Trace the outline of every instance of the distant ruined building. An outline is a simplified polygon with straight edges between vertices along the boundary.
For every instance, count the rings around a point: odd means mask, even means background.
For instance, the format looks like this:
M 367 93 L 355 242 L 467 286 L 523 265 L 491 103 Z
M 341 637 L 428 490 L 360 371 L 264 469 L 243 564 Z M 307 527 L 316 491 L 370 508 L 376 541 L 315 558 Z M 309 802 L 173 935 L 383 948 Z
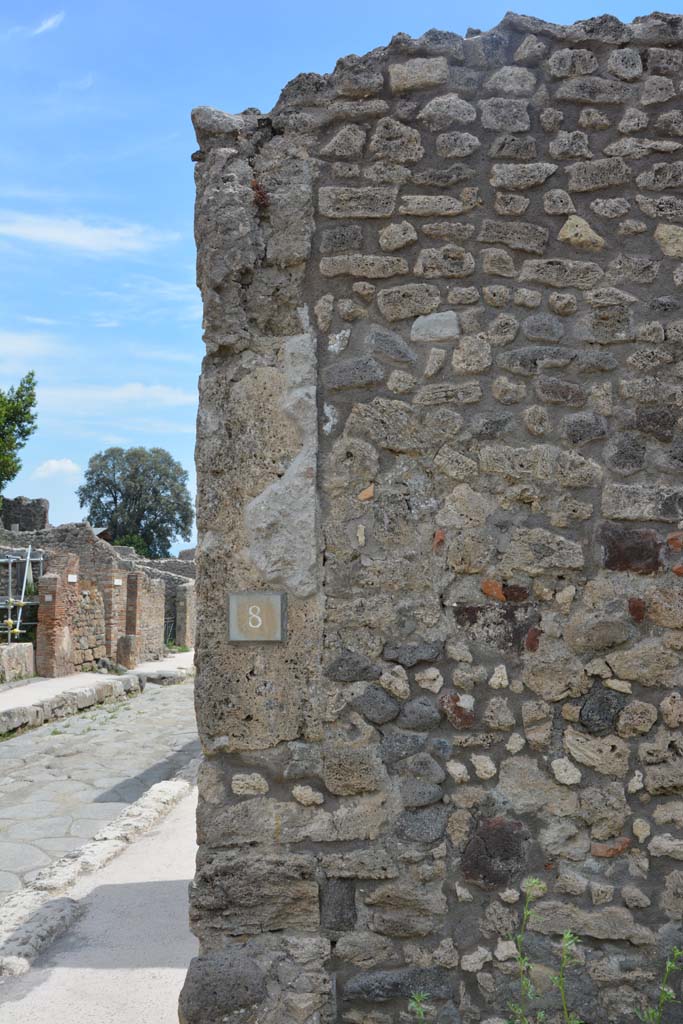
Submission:
M 163 657 L 168 641 L 187 648 L 194 645 L 195 628 L 194 561 L 187 559 L 142 559 L 132 548 L 116 547 L 99 538 L 86 522 L 51 528 L 48 523 L 48 502 L 44 499 L 3 499 L 1 512 L 4 529 L 0 529 L 0 609 L 3 621 L 17 622 L 18 602 L 22 595 L 27 557 L 31 557 L 30 588 L 19 625 L 23 631 L 11 637 L 14 642 L 0 646 L 0 681 L 33 674 L 50 677 L 91 670 L 104 661 L 133 669 L 138 663 Z M 7 641 L 7 627 L 0 629 L 0 640 Z M 34 657 L 27 650 L 27 640 L 35 647 Z
M 386 48 L 341 59 L 330 75 L 303 74 L 287 85 L 271 114 L 196 109 L 196 230 L 206 345 L 198 423 L 198 720 L 205 757 L 199 784 L 197 871 L 191 892 L 191 923 L 201 943 L 179 1002 L 182 1024 L 404 1024 L 411 992 L 426 992 L 433 1024 L 502 1024 L 520 993 L 512 936 L 520 925 L 523 879 L 536 875 L 548 887 L 529 923 L 526 944 L 539 997 L 532 1007 L 560 1021 L 555 975 L 562 932 L 579 934 L 581 967 L 570 972 L 572 1007 L 586 1024 L 630 1024 L 653 1001 L 666 952 L 683 939 L 683 18 L 657 13 L 627 25 L 608 15 L 565 27 L 510 13 L 490 32 L 397 35 Z

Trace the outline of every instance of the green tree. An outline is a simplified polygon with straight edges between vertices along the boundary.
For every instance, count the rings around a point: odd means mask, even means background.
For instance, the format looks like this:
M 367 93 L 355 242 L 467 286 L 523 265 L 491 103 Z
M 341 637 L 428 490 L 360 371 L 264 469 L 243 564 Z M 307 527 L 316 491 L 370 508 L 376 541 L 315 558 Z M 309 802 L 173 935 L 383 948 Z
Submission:
M 5 391 L 0 390 L 0 492 L 4 490 L 5 486 L 15 478 L 21 468 L 21 462 L 18 455 L 36 429 L 36 383 L 35 374 L 31 371 L 24 376 L 16 387 L 12 387 Z
M 189 541 L 193 517 L 192 501 L 187 486 L 188 474 L 165 449 L 136 447 L 127 449 L 112 447 L 91 457 L 85 475 L 85 483 L 78 488 L 77 494 L 81 507 L 86 507 L 88 518 L 93 526 L 108 529 L 114 542 L 136 537 L 142 540 L 152 558 L 168 556 L 171 544 L 178 536 Z
M 141 557 L 150 558 L 150 552 L 147 544 L 140 535 L 132 534 L 130 535 L 124 535 L 115 539 L 112 543 L 116 546 L 121 546 L 132 547 Z

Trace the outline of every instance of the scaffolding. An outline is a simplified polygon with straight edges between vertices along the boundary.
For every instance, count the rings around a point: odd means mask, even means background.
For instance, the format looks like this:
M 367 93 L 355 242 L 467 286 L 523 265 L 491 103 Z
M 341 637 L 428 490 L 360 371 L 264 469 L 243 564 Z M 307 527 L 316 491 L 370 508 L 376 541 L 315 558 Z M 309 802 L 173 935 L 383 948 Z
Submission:
M 0 643 L 10 644 L 19 641 L 28 634 L 33 639 L 38 618 L 38 606 L 37 581 L 44 573 L 44 552 L 34 553 L 30 545 L 29 548 L 10 552 L 0 552 Z

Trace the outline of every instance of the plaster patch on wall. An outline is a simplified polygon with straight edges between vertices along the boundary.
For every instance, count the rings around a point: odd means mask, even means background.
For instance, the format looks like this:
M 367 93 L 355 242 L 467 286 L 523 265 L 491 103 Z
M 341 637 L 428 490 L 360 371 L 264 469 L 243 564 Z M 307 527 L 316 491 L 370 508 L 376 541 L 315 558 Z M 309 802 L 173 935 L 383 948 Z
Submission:
M 286 338 L 283 348 L 284 388 L 279 407 L 297 426 L 301 439 L 301 449 L 294 457 L 282 476 L 246 505 L 244 519 L 249 541 L 248 557 L 261 572 L 265 581 L 283 586 L 296 597 L 304 598 L 313 595 L 318 588 L 317 559 L 317 529 L 316 467 L 318 444 L 317 433 L 316 382 L 317 362 L 314 336 L 309 333 Z

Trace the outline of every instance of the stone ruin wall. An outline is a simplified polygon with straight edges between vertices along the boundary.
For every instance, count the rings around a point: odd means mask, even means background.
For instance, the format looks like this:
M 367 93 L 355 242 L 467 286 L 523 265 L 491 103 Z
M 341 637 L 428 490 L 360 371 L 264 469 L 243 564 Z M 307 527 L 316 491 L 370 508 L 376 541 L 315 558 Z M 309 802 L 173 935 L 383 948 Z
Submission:
M 33 545 L 34 552 L 47 551 L 50 557 L 47 571 L 51 571 L 52 559 L 71 553 L 79 558 L 81 571 L 97 590 L 102 600 L 93 597 L 91 620 L 88 624 L 88 602 L 82 603 L 81 614 L 85 631 L 99 636 L 99 606 L 103 600 L 105 628 L 104 651 L 96 657 L 106 657 L 132 668 L 142 660 L 156 659 L 163 656 L 165 632 L 168 628 L 193 642 L 195 607 L 193 594 L 195 567 L 192 561 L 176 559 L 149 560 L 139 558 L 133 549 L 113 546 L 97 537 L 87 523 L 75 523 L 22 533 L 23 545 Z M 16 544 L 16 534 L 0 530 L 0 545 Z M 50 660 L 56 652 L 51 650 L 48 656 L 41 658 L 42 664 L 54 664 Z M 129 582 L 140 574 L 145 578 L 141 584 Z M 129 620 L 137 625 L 131 630 Z M 101 645 L 99 641 L 94 646 L 99 650 Z
M 30 499 L 24 496 L 20 496 L 12 499 L 5 497 L 0 498 L 0 520 L 4 529 L 17 532 L 41 530 L 49 528 L 49 503 L 47 499 L 40 498 L 36 499 Z
M 198 870 L 191 891 L 191 920 L 201 944 L 179 1003 L 183 1024 L 239 1020 L 262 1024 L 389 1024 L 406 1021 L 409 993 L 427 991 L 439 1024 L 504 1021 L 517 990 L 513 947 L 523 878 L 537 874 L 548 887 L 530 924 L 528 947 L 542 1004 L 555 1022 L 559 1004 L 551 982 L 564 929 L 580 934 L 582 966 L 570 976 L 575 1008 L 587 1024 L 626 1024 L 653 994 L 665 954 L 683 938 L 683 482 L 683 18 L 657 14 L 626 25 L 608 16 L 563 28 L 513 14 L 488 33 L 397 35 L 385 49 L 341 60 L 332 75 L 302 75 L 288 85 L 270 115 L 195 110 L 198 268 L 207 340 L 198 423 L 198 718 L 205 759 L 200 778 Z M 227 642 L 227 592 L 261 588 L 288 594 L 288 642 L 267 646 Z
M 48 677 L 68 675 L 74 672 L 95 670 L 99 659 L 105 657 L 105 614 L 103 598 L 94 583 L 82 578 L 79 556 L 71 553 L 53 553 L 48 556 L 45 574 L 37 580 L 39 602 L 36 641 L 35 667 L 38 675 Z
M 148 577 L 144 572 L 132 572 L 127 575 L 126 641 L 132 639 L 134 650 L 134 661 L 119 659 L 120 663 L 132 668 L 138 663 L 163 658 L 164 644 L 165 588 L 162 580 Z

